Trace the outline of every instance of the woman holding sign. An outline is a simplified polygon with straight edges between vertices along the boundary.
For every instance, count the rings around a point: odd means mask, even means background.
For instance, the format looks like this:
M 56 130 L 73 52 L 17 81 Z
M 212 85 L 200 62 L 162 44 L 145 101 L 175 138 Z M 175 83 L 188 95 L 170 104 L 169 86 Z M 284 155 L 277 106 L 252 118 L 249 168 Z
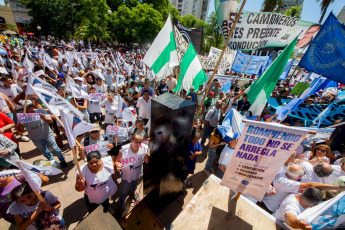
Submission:
M 108 212 L 109 204 L 109 197 L 115 194 L 117 187 L 114 181 L 117 179 L 113 176 L 115 172 L 113 162 L 111 157 L 101 158 L 101 154 L 97 151 L 93 151 L 87 154 L 87 164 L 81 165 L 81 173 L 83 178 L 82 180 L 78 174 L 76 180 L 75 188 L 78 192 L 85 191 L 84 197 L 89 213 L 93 212 L 101 203 L 104 212 Z

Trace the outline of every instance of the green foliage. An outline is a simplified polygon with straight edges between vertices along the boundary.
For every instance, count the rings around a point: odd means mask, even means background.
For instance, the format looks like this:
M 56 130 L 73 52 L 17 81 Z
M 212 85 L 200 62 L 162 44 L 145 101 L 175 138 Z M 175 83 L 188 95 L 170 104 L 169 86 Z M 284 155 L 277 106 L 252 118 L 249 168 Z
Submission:
M 157 34 L 163 26 L 163 21 L 162 16 L 157 10 L 153 9 L 150 5 L 146 4 L 139 4 L 131 9 L 124 5 L 120 6 L 117 11 L 112 16 L 112 25 L 111 29 L 117 36 L 118 42 L 123 43 L 133 43 L 145 41 L 152 41 Z
M 7 23 L 5 24 L 6 30 L 10 30 L 15 32 L 18 33 L 18 27 L 17 26 L 12 24 Z
M 180 22 L 185 26 L 190 28 L 194 28 L 204 26 L 206 26 L 206 22 L 202 20 L 198 19 L 193 15 L 186 15 L 184 16 L 179 18 Z
M 302 6 L 293 6 L 291 7 L 285 11 L 284 12 L 283 14 L 287 16 L 299 18 L 301 18 L 302 8 Z
M 277 11 L 280 8 L 283 2 L 283 0 L 264 0 L 264 2 L 262 4 L 262 12 L 273 12 L 277 6 Z
M 218 25 L 216 14 L 215 12 L 212 12 L 208 18 L 207 23 L 207 24 L 204 28 L 204 39 L 203 48 L 202 52 L 207 52 L 210 50 L 211 46 L 218 48 L 223 48 L 224 41 L 221 29 Z

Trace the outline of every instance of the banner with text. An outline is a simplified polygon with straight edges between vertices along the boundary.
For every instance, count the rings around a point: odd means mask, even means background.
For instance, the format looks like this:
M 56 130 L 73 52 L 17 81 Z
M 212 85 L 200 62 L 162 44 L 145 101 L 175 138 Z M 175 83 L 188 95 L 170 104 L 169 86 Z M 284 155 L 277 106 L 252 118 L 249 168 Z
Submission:
M 274 178 L 284 163 L 296 149 L 307 134 L 308 130 L 303 130 L 295 129 L 278 124 L 266 123 L 247 120 L 241 136 L 236 146 L 235 151 L 231 159 L 221 183 L 221 184 L 239 192 L 250 196 L 257 200 L 261 201 Z
M 299 40 L 296 47 L 301 48 L 307 46 L 320 28 L 320 25 L 313 23 L 301 20 L 300 19 L 270 12 L 247 12 L 243 11 L 235 28 L 229 43 L 229 47 L 234 50 L 251 50 L 269 47 L 284 47 L 291 43 L 297 35 Z M 235 20 L 237 12 L 229 12 L 229 14 L 222 17 L 218 17 L 218 23 L 222 30 L 224 38 L 226 39 Z M 222 22 L 219 18 L 223 18 Z
M 40 115 L 42 114 L 36 113 L 17 113 L 17 118 L 20 124 L 28 123 L 31 122 L 36 121 L 41 119 Z
M 272 58 L 269 56 L 254 56 L 245 54 L 241 52 L 237 52 L 234 62 L 232 66 L 231 70 L 240 73 L 253 74 L 258 75 L 260 76 L 269 66 L 272 62 Z

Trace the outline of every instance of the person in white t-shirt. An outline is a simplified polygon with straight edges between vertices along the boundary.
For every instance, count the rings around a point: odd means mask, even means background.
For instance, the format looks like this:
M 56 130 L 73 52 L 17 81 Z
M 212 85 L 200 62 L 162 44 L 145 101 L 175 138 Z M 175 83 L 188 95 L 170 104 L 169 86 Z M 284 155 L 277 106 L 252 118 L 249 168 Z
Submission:
M 306 209 L 316 205 L 322 200 L 323 196 L 322 192 L 320 190 L 311 187 L 304 190 L 302 194 L 292 194 L 287 197 L 281 204 L 279 208 L 273 215 L 279 220 L 286 223 L 290 227 L 298 229 L 312 229 L 312 226 L 308 225 L 305 221 L 301 219 L 297 219 L 297 216 L 301 213 Z
M 228 143 L 227 144 L 222 151 L 219 160 L 219 166 L 217 174 L 218 177 L 222 179 L 222 177 L 223 177 L 227 167 L 234 153 L 235 148 L 238 142 L 238 133 L 235 133 L 232 137 L 228 136 L 228 135 L 224 137 L 224 142 Z
M 143 163 L 149 163 L 148 145 L 142 144 L 143 138 L 141 134 L 135 133 L 131 138 L 131 143 L 123 146 L 122 147 L 116 160 L 115 165 L 118 172 L 122 171 L 122 179 L 120 187 L 119 196 L 119 206 L 120 210 L 123 210 L 126 198 L 129 193 L 138 203 L 139 199 L 139 195 L 135 193 L 137 186 L 141 183 L 143 170 Z
M 151 114 L 151 98 L 149 95 L 148 89 L 143 91 L 143 96 L 139 98 L 136 107 L 137 105 L 138 111 L 138 116 L 144 119 L 145 124 L 145 126 L 150 118 Z
M 77 173 L 75 188 L 78 192 L 85 191 L 84 197 L 89 214 L 96 209 L 100 204 L 103 206 L 103 211 L 108 213 L 109 203 L 109 197 L 115 194 L 117 187 L 115 183 L 116 178 L 112 175 L 115 175 L 114 167 L 113 162 L 111 156 L 101 158 L 101 154 L 97 151 L 93 151 L 87 154 L 87 163 L 80 167 L 83 179 L 82 180 L 78 172 Z
M 92 85 L 96 90 L 96 93 L 99 93 L 106 94 L 107 90 L 107 87 L 103 82 L 102 78 L 98 77 L 96 79 L 96 84 Z
M 291 164 L 287 166 L 286 172 L 279 173 L 275 178 L 272 183 L 275 189 L 276 193 L 275 195 L 264 195 L 263 202 L 267 209 L 272 212 L 276 211 L 281 203 L 287 196 L 291 194 L 295 194 L 309 187 L 313 187 L 321 189 L 336 189 L 334 190 L 345 189 L 340 186 L 330 185 L 315 182 L 303 183 L 296 181 L 303 177 L 305 173 L 305 169 L 302 165 L 296 164 Z
M 96 116 L 97 121 L 101 127 L 102 123 L 102 110 L 100 104 L 102 98 L 96 98 L 98 99 L 92 98 L 88 101 L 88 105 L 87 107 L 91 123 L 95 123 L 96 122 L 95 118 Z M 91 87 L 90 90 L 90 94 L 95 94 L 97 93 L 95 88 L 93 87 Z
M 110 94 L 108 94 L 107 98 L 101 102 L 100 103 L 99 105 L 102 107 L 105 107 L 105 120 L 104 118 L 105 124 L 105 130 L 106 130 L 108 125 L 112 125 L 114 121 L 114 118 L 118 108 L 118 102 L 114 100 L 114 95 Z
M 169 75 L 168 77 L 167 75 L 166 84 L 168 87 L 169 92 L 172 93 L 173 89 L 175 88 L 177 84 L 177 80 L 172 76 L 174 75 Z
M 333 169 L 331 175 L 327 176 L 328 177 L 321 178 L 322 182 L 326 184 L 330 184 L 333 185 L 333 184 L 337 185 L 338 183 L 336 181 L 339 177 L 344 176 L 345 176 L 345 168 L 344 161 L 341 166 L 339 165 L 331 165 L 332 169 Z

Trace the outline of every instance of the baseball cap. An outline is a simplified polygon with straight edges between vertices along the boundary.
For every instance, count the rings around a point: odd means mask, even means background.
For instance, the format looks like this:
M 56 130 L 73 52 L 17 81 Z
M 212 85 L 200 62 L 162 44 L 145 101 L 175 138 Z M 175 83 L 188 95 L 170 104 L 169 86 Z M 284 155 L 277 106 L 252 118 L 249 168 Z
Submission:
M 95 123 L 92 125 L 96 126 L 92 128 L 89 132 L 94 131 L 99 131 L 101 128 L 98 123 Z
M 214 92 L 209 92 L 209 94 L 214 96 Z
M 61 78 L 65 78 L 63 73 L 59 73 L 58 75 L 58 79 L 60 76 Z
M 75 77 L 74 80 L 76 81 L 80 81 L 84 82 L 84 79 L 80 77 Z
M 194 86 L 191 86 L 190 89 L 192 90 L 193 89 L 194 90 L 195 89 Z

